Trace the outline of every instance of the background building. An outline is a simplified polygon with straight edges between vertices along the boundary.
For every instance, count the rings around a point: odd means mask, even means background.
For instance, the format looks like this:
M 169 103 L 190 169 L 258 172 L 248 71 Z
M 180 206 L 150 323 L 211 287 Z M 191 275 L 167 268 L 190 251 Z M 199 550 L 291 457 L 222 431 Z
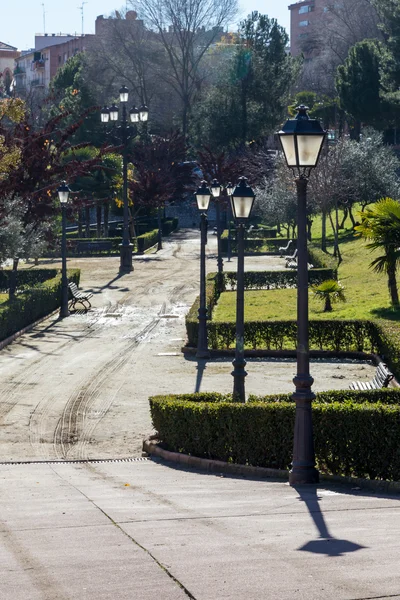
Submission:
M 25 96 L 33 90 L 39 90 L 48 91 L 51 79 L 54 77 L 58 69 L 66 63 L 68 59 L 77 53 L 86 50 L 89 43 L 94 35 L 72 36 L 68 34 L 37 34 L 35 37 L 35 47 L 27 51 L 23 51 L 16 61 L 14 72 L 16 93 L 21 96 Z
M 319 52 L 319 36 L 322 29 L 327 18 L 329 0 L 302 0 L 293 4 L 289 5 L 290 15 L 290 30 L 291 52 L 292 56 L 297 56 L 303 52 L 306 59 L 311 58 Z
M 13 75 L 15 60 L 20 56 L 20 52 L 16 48 L 4 43 L 0 41 L 0 97 L 3 93 L 5 95 L 9 95 L 11 88 L 13 79 Z

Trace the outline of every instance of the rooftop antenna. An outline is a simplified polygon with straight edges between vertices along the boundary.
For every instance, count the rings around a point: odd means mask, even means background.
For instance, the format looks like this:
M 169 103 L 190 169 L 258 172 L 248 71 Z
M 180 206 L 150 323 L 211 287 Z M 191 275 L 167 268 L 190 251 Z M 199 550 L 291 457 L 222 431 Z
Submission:
M 42 2 L 43 16 L 43 33 L 46 33 L 46 20 L 45 16 L 46 16 L 45 4 L 43 3 Z
M 77 8 L 81 11 L 82 31 L 82 37 L 84 34 L 84 5 L 88 3 L 87 1 L 82 1 L 82 5 Z

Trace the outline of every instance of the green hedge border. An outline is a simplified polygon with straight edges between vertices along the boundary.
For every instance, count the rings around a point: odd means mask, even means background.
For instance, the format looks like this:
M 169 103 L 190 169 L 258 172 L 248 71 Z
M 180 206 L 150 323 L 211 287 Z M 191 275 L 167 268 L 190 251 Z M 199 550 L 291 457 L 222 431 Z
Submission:
M 277 469 L 289 469 L 292 457 L 293 435 L 295 411 L 295 403 L 287 396 L 254 397 L 246 404 L 234 403 L 223 394 L 204 394 L 156 396 L 149 399 L 153 424 L 167 450 L 233 463 Z M 340 391 L 317 393 L 313 406 L 314 439 L 317 465 L 321 472 L 336 475 L 395 481 L 400 480 L 400 447 L 399 443 L 400 419 L 400 390 L 382 390 L 371 392 Z
M 0 305 L 0 342 L 14 334 L 57 309 L 61 303 L 61 271 L 58 271 L 57 275 L 33 287 L 18 293 L 14 299 Z M 80 277 L 80 269 L 72 269 L 68 271 L 68 279 L 79 285 Z M 48 271 L 51 275 L 54 270 L 50 269 Z M 19 275 L 25 272 L 21 270 Z

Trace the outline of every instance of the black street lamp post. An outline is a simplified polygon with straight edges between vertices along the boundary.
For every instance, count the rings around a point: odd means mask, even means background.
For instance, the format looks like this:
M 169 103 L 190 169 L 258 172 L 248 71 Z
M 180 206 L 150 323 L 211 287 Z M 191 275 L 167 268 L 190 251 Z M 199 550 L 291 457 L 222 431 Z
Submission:
M 132 245 L 130 241 L 129 228 L 129 212 L 128 189 L 128 142 L 138 134 L 137 130 L 132 128 L 128 125 L 127 110 L 126 106 L 129 98 L 129 91 L 126 86 L 122 86 L 119 91 L 120 101 L 122 108 L 121 124 L 119 129 L 121 141 L 123 147 L 122 151 L 123 165 L 122 171 L 123 179 L 123 239 L 120 248 L 120 273 L 126 273 L 134 270 L 132 258 Z M 136 123 L 140 121 L 147 122 L 148 118 L 148 108 L 144 105 L 139 109 L 133 107 L 129 112 L 130 123 Z M 119 115 L 119 108 L 114 104 L 110 108 L 104 107 L 101 112 L 101 121 L 105 123 L 118 121 Z
M 297 245 L 298 257 L 297 292 L 297 373 L 293 380 L 296 390 L 292 397 L 296 403 L 296 411 L 292 468 L 289 475 L 289 483 L 293 485 L 318 483 L 319 475 L 315 465 L 315 458 L 312 419 L 312 401 L 316 398 L 311 388 L 314 380 L 310 374 L 308 322 L 308 263 L 307 240 L 307 185 L 312 168 L 316 168 L 326 134 L 318 120 L 310 119 L 305 106 L 300 106 L 296 118 L 287 121 L 280 132 L 279 136 L 288 167 L 294 171 L 298 202 L 297 215 L 298 239 Z
M 201 220 L 200 224 L 201 234 L 200 263 L 200 306 L 198 310 L 198 319 L 199 323 L 198 332 L 198 343 L 196 357 L 204 359 L 209 357 L 207 329 L 207 317 L 206 294 L 206 273 L 205 248 L 207 241 L 207 217 L 206 213 L 208 209 L 211 194 L 206 182 L 203 180 L 195 195 L 198 207 L 201 212 Z
M 231 197 L 234 189 L 232 183 L 229 182 L 226 187 L 226 192 L 229 199 L 227 209 L 227 225 L 228 229 L 227 248 L 227 261 L 230 262 L 231 260 L 231 204 Z
M 221 283 L 222 276 L 223 270 L 223 262 L 221 250 L 221 229 L 220 206 L 220 200 L 221 186 L 217 179 L 213 179 L 213 180 L 210 186 L 211 193 L 215 202 L 216 210 L 216 217 L 217 239 L 217 264 L 219 279 L 219 283 Z
M 234 369 L 232 375 L 234 379 L 233 394 L 234 400 L 245 403 L 245 378 L 247 374 L 245 370 L 246 362 L 244 358 L 244 238 L 245 226 L 250 216 L 255 199 L 255 195 L 252 189 L 247 183 L 247 178 L 241 176 L 237 185 L 231 195 L 231 202 L 233 214 L 237 228 L 237 293 L 236 306 L 236 335 L 235 358 L 233 362 Z
M 62 241 L 61 245 L 62 265 L 62 276 L 61 297 L 60 318 L 64 318 L 69 316 L 68 301 L 68 289 L 67 268 L 66 245 L 66 209 L 69 196 L 70 190 L 65 181 L 64 181 L 57 190 L 61 206 L 62 214 Z

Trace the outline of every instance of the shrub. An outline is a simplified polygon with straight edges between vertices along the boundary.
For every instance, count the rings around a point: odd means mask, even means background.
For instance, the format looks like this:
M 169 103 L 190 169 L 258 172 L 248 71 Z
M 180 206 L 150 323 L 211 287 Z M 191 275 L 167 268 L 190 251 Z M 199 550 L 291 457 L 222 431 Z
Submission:
M 162 234 L 163 236 L 167 236 L 178 228 L 178 218 L 174 218 L 172 219 L 164 220 L 162 223 Z
M 55 277 L 59 271 L 56 269 L 22 269 L 17 271 L 17 291 L 25 287 L 32 287 L 42 283 L 47 280 Z M 12 270 L 10 269 L 0 270 L 0 290 L 3 292 L 7 292 L 9 288 L 9 283 Z
M 119 247 L 122 242 L 122 238 L 114 236 L 115 237 L 101 238 L 94 237 L 86 238 L 74 238 L 70 240 L 67 239 L 67 250 L 68 254 L 75 253 L 77 249 L 78 244 L 82 243 L 87 244 L 89 243 L 93 244 L 105 242 L 112 242 L 112 247 L 111 252 L 116 251 L 120 252 L 119 251 Z M 108 249 L 104 251 L 100 250 L 97 252 L 110 252 Z M 87 253 L 91 253 L 89 249 Z
M 274 254 L 279 254 L 279 247 L 283 246 L 287 243 L 286 239 L 280 238 L 267 238 L 262 237 L 258 238 L 249 238 L 245 239 L 244 246 L 245 252 L 262 252 Z M 221 236 L 221 250 L 223 253 L 227 253 L 228 247 L 228 234 L 225 230 Z M 232 237 L 231 242 L 231 252 L 237 252 L 237 245 L 235 237 L 231 232 Z M 293 244 L 290 246 L 292 251 L 297 247 L 297 240 L 293 240 Z
M 373 324 L 369 321 L 333 320 L 317 320 L 309 322 L 309 343 L 310 349 L 335 352 L 375 352 L 377 348 L 377 342 Z M 297 336 L 297 321 L 245 321 L 244 326 L 245 347 L 253 349 L 278 350 L 292 350 L 296 348 Z M 214 349 L 227 349 L 235 345 L 236 327 L 235 322 L 209 322 L 208 327 L 210 345 Z
M 244 273 L 244 282 L 245 290 L 256 289 L 283 289 L 297 286 L 297 270 L 287 270 L 261 271 L 248 271 Z M 308 271 L 309 284 L 317 285 L 328 279 L 336 279 L 338 272 L 325 268 L 316 268 Z M 224 272 L 225 288 L 236 289 L 237 277 L 237 272 Z
M 158 243 L 158 229 L 153 230 L 142 234 L 136 238 L 137 242 L 137 249 L 139 253 L 143 253 L 143 252 Z
M 11 301 L 4 303 L 0 306 L 0 340 L 5 339 L 20 330 L 57 309 L 61 303 L 61 274 L 59 271 L 56 276 L 19 294 Z M 80 271 L 76 269 L 68 271 L 68 280 L 75 282 L 78 286 L 80 277 Z M 52 270 L 49 270 L 51 275 Z
M 150 398 L 150 406 L 153 423 L 163 442 L 170 450 L 242 464 L 274 468 L 289 469 L 292 455 L 295 403 L 287 396 L 253 397 L 251 402 L 244 404 L 227 402 L 223 396 L 216 396 L 210 402 L 209 395 L 188 395 L 182 396 L 159 396 Z M 372 392 L 355 392 L 347 390 L 318 394 L 313 404 L 313 422 L 316 458 L 318 469 L 331 474 L 394 480 L 400 480 L 400 450 L 398 442 L 398 435 L 400 424 L 400 393 L 395 390 L 379 390 Z

